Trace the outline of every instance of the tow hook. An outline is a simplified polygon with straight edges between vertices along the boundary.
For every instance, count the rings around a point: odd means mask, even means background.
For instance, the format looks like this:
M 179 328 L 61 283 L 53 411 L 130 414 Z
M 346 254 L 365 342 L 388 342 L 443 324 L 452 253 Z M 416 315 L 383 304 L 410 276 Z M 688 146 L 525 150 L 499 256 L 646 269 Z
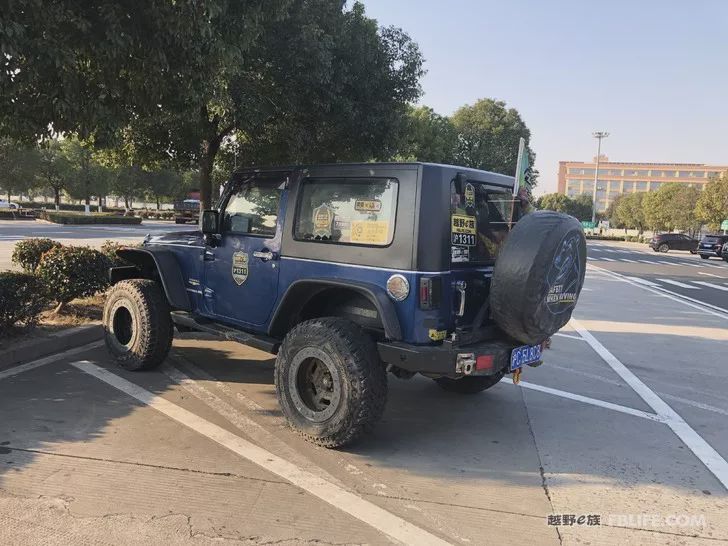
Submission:
M 455 372 L 459 374 L 470 375 L 475 369 L 476 361 L 474 353 L 459 353 L 456 358 L 456 363 Z

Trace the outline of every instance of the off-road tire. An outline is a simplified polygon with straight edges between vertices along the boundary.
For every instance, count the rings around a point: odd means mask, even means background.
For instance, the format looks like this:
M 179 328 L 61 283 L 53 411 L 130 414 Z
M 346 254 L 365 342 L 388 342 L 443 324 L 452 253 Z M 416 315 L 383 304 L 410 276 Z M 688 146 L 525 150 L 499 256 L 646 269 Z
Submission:
M 702 254 L 700 255 L 701 259 L 709 259 L 709 257 L 711 256 Z
M 363 433 L 370 431 L 383 414 L 387 395 L 387 373 L 373 341 L 359 326 L 340 318 L 317 318 L 297 324 L 286 336 L 280 348 L 275 365 L 275 386 L 281 408 L 290 425 L 310 442 L 328 448 L 341 447 L 354 441 Z M 339 388 L 339 397 L 329 416 L 316 417 L 312 408 L 305 406 L 299 383 L 303 365 L 312 359 L 317 359 L 329 369 L 335 370 L 336 377 L 331 379 L 334 389 Z
M 489 376 L 472 376 L 455 379 L 444 377 L 434 379 L 435 383 L 446 391 L 461 394 L 476 394 L 490 388 L 498 383 L 502 378 L 504 374 L 502 372 L 497 374 Z
M 106 346 L 119 365 L 127 370 L 136 371 L 153 369 L 163 362 L 170 350 L 173 337 L 173 326 L 168 303 L 159 285 L 154 281 L 146 279 L 133 279 L 122 281 L 114 285 L 108 294 L 104 309 L 103 320 Z

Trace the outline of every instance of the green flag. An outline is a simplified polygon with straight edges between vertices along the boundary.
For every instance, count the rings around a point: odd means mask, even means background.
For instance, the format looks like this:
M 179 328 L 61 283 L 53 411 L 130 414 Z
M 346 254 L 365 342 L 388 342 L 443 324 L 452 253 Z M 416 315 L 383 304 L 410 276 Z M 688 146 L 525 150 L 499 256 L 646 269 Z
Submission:
M 524 138 L 520 138 L 518 155 L 516 169 L 515 181 L 513 193 L 515 195 L 519 194 L 520 189 L 524 189 L 529 195 L 532 187 L 532 171 L 529 160 Z

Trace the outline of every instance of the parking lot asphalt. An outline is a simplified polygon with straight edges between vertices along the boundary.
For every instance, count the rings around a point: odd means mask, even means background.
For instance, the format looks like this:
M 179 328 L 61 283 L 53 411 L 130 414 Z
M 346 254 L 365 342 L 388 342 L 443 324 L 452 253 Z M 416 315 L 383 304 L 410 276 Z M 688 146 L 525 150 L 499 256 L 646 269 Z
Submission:
M 132 374 L 116 368 L 103 347 L 90 347 L 33 365 L 0 372 L 0 543 L 89 544 L 332 544 L 714 544 L 728 541 L 728 375 L 725 348 L 728 344 L 728 314 L 653 289 L 593 263 L 573 322 L 555 337 L 542 367 L 526 370 L 518 387 L 508 377 L 487 392 L 470 397 L 443 392 L 430 380 L 419 376 L 407 381 L 390 377 L 390 394 L 383 422 L 354 447 L 330 451 L 308 444 L 286 427 L 274 396 L 273 356 L 229 342 L 187 337 L 175 340 L 172 355 L 159 371 Z

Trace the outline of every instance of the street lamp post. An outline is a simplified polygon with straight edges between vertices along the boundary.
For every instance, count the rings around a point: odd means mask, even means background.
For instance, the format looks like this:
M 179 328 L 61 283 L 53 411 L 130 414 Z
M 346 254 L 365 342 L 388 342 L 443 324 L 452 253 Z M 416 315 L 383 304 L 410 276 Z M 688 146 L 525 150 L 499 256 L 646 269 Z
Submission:
M 598 140 L 598 150 L 596 160 L 595 176 L 594 180 L 593 195 L 592 218 L 592 223 L 595 223 L 596 219 L 596 206 L 598 179 L 598 174 L 600 162 L 601 148 L 601 143 L 603 139 L 609 136 L 609 132 L 599 131 L 592 133 L 593 137 Z

